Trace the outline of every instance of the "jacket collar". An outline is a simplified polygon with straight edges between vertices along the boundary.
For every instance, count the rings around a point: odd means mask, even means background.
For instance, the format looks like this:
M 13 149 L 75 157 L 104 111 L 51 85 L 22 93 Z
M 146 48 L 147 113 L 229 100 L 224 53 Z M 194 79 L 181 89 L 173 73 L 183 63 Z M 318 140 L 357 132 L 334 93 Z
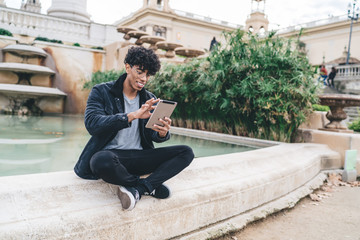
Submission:
M 116 80 L 114 84 L 111 88 L 110 91 L 114 96 L 118 98 L 123 99 L 123 85 L 125 80 L 127 76 L 127 73 L 124 73 Z M 145 88 L 141 88 L 143 89 L 139 92 L 140 100 L 141 102 L 145 102 L 146 100 L 146 92 Z

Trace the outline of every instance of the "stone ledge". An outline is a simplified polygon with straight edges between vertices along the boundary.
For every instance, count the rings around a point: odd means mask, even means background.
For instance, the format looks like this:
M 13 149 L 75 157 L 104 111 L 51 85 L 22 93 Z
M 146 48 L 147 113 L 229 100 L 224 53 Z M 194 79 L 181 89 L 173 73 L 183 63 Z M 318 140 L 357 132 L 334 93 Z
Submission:
M 200 232 L 206 232 L 209 227 L 237 217 L 242 214 L 261 207 L 298 189 L 316 177 L 325 165 L 334 168 L 339 168 L 340 155 L 324 145 L 314 144 L 283 144 L 275 146 L 248 152 L 209 157 L 198 158 L 185 170 L 167 183 L 171 188 L 173 193 L 172 198 L 165 200 L 159 200 L 149 197 L 144 197 L 132 211 L 123 211 L 115 192 L 115 187 L 100 180 L 96 181 L 89 181 L 80 179 L 71 172 L 63 172 L 5 177 L 0 177 L 0 202 L 2 209 L 0 216 L 0 239 L 7 239 L 158 239 L 181 238 L 190 233 Z M 208 238 L 208 234 L 202 238 L 200 233 L 198 240 Z M 228 231 L 220 225 L 218 230 Z

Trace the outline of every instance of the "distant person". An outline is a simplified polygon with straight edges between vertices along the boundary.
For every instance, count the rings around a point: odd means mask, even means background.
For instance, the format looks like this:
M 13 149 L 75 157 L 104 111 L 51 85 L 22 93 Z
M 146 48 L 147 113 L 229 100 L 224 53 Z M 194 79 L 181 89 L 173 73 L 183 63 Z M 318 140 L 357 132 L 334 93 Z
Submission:
M 218 43 L 215 37 L 214 36 L 212 40 L 211 41 L 210 46 L 209 50 L 210 49 L 211 52 Z
M 171 119 L 166 117 L 159 120 L 164 126 L 156 125 L 152 129 L 144 127 L 160 99 L 156 99 L 155 95 L 144 88 L 151 76 L 160 70 L 160 60 L 153 50 L 142 47 L 131 47 L 124 60 L 126 73 L 120 76 L 118 80 L 96 85 L 91 91 L 87 103 L 85 114 L 85 125 L 91 137 L 80 156 L 73 171 L 80 177 L 86 179 L 101 179 L 110 184 L 118 185 L 117 193 L 124 210 L 131 210 L 144 194 L 160 199 L 164 199 L 170 197 L 170 189 L 162 183 L 178 174 L 192 162 L 194 155 L 190 147 L 182 145 L 154 148 L 153 142 L 164 142 L 170 138 L 170 131 Z M 148 174 L 147 178 L 139 178 Z
M 322 77 L 323 84 L 326 85 L 328 84 L 326 84 L 326 80 L 328 76 L 328 75 L 327 71 L 324 65 L 321 65 L 320 70 L 320 75 L 318 79 L 318 81 L 320 81 Z
M 336 75 L 336 69 L 337 68 L 333 67 L 332 66 L 331 71 L 327 79 L 328 86 L 330 86 L 334 88 L 334 79 Z

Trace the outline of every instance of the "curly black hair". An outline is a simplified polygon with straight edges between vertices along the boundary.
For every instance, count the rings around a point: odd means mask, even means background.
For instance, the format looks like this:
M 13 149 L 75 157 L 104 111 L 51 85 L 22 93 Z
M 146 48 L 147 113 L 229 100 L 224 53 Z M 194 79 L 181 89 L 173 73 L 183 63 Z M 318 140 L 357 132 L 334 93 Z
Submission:
M 145 48 L 141 46 L 139 47 L 132 47 L 129 49 L 124 61 L 125 64 L 129 64 L 131 66 L 139 66 L 140 69 L 144 71 L 144 70 L 148 70 L 148 74 L 151 75 L 155 75 L 159 70 L 161 66 L 160 61 L 158 57 L 154 52 L 153 50 Z

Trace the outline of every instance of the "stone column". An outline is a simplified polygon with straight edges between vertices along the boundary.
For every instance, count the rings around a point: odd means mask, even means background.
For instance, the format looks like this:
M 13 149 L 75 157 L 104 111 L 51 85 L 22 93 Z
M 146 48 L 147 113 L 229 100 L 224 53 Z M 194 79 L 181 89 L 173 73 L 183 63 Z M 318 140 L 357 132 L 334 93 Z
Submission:
M 77 21 L 88 22 L 90 22 L 90 16 L 87 12 L 86 8 L 87 4 L 87 0 L 79 0 L 75 1 L 71 0 L 52 0 L 52 3 L 51 7 L 47 10 L 48 14 L 48 15 L 58 17 L 69 19 Z

